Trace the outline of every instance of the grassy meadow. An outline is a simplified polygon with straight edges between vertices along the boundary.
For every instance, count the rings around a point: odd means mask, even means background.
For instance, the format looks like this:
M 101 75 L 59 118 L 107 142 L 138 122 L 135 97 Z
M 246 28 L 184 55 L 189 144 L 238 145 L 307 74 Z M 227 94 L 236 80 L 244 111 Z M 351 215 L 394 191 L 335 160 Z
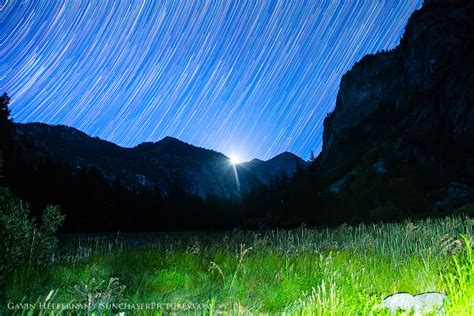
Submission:
M 63 236 L 49 266 L 40 268 L 30 265 L 17 269 L 6 288 L 6 300 L 10 307 L 4 308 L 4 314 L 28 315 L 85 314 L 93 315 L 119 313 L 126 315 L 138 315 L 183 313 L 200 315 L 239 314 L 338 315 L 391 315 L 379 305 L 385 296 L 398 292 L 420 293 L 439 290 L 450 297 L 444 311 L 449 315 L 474 315 L 474 257 L 472 253 L 473 219 L 458 217 L 442 218 L 389 224 L 360 225 L 353 227 L 344 225 L 333 229 L 305 228 L 256 232 L 238 231 L 223 233 L 165 233 L 134 235 Z M 77 308 L 88 303 L 97 308 L 93 311 Z M 22 308 L 21 303 L 36 303 L 36 307 Z M 50 304 L 53 308 L 39 310 L 39 304 Z M 115 302 L 122 305 L 106 305 Z

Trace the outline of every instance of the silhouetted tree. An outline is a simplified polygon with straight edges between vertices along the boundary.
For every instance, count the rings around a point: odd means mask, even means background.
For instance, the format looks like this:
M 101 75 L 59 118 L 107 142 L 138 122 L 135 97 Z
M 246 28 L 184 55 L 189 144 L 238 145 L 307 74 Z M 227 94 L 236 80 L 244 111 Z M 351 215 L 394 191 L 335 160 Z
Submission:
M 13 124 L 10 118 L 10 110 L 8 107 L 10 100 L 9 96 L 5 92 L 0 98 L 0 150 L 5 151 L 7 148 L 7 143 L 9 142 L 13 129 Z

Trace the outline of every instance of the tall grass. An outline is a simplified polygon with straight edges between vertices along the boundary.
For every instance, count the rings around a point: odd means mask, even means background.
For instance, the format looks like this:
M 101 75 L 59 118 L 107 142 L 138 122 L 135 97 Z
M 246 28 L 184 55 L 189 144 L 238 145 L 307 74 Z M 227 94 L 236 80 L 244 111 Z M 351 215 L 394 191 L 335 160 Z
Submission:
M 443 219 L 429 219 L 413 222 L 351 226 L 344 225 L 334 229 L 326 228 L 317 229 L 302 227 L 298 229 L 255 232 L 238 231 L 223 233 L 126 234 L 91 236 L 63 236 L 49 268 L 39 271 L 33 271 L 26 281 L 23 273 L 17 272 L 7 290 L 7 302 L 32 302 L 44 300 L 52 289 L 55 294 L 49 301 L 62 302 L 85 302 L 87 298 L 105 302 L 122 302 L 133 304 L 152 302 L 164 303 L 153 312 L 186 312 L 194 314 L 228 314 L 282 313 L 301 315 L 344 315 L 391 314 L 380 306 L 383 297 L 398 292 L 409 292 L 413 294 L 430 291 L 439 291 L 447 294 L 449 298 L 445 311 L 451 315 L 474 315 L 474 269 L 472 249 L 472 218 L 448 217 Z M 149 314 L 150 311 L 134 310 L 133 314 Z

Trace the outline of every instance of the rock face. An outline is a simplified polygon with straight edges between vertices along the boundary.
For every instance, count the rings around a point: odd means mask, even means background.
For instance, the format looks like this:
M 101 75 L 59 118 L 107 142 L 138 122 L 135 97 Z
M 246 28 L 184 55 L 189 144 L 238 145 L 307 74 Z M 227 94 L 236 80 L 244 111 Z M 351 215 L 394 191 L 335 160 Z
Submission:
M 461 206 L 466 204 L 470 199 L 474 193 L 474 189 L 471 187 L 461 183 L 452 182 L 448 184 L 446 195 L 441 201 L 435 203 L 434 207 L 442 211 L 452 211 Z
M 434 209 L 434 204 L 445 196 L 454 198 L 442 201 L 440 210 L 463 203 L 472 198 L 472 191 L 465 189 L 473 186 L 474 162 L 474 41 L 474 1 L 426 1 L 423 7 L 411 16 L 400 44 L 393 50 L 366 56 L 359 61 L 342 78 L 334 111 L 327 116 L 324 123 L 323 149 L 318 159 L 318 172 L 328 188 L 352 173 L 351 180 L 343 185 L 353 191 L 345 195 L 358 197 L 364 208 L 376 208 L 391 200 L 400 210 L 400 216 L 406 216 L 406 206 L 421 201 L 419 206 Z M 342 190 L 342 186 L 332 186 L 331 191 L 336 193 Z M 452 183 L 456 183 L 456 188 L 463 188 L 461 192 L 453 187 Z M 399 205 L 404 199 L 406 205 Z
M 234 169 L 228 157 L 218 152 L 190 145 L 172 137 L 167 137 L 155 143 L 144 143 L 132 148 L 125 148 L 86 134 L 73 128 L 64 126 L 55 126 L 39 123 L 29 123 L 27 124 L 16 124 L 18 142 L 32 163 L 37 160 L 48 156 L 55 161 L 68 164 L 76 170 L 87 169 L 91 167 L 97 168 L 103 176 L 111 181 L 118 180 L 131 189 L 139 190 L 144 188 L 160 190 L 165 195 L 173 185 L 178 185 L 189 193 L 204 197 L 211 195 L 226 199 L 232 199 L 239 198 L 258 186 L 263 185 L 268 179 L 278 176 L 280 172 L 292 173 L 295 167 L 285 160 L 275 157 L 277 163 L 263 161 L 249 170 L 237 164 L 236 169 L 240 181 L 237 185 Z M 301 159 L 292 154 L 292 159 Z
M 474 51 L 474 6 L 472 1 L 434 1 L 433 5 L 427 5 L 413 14 L 409 21 L 404 35 L 398 47 L 391 51 L 366 56 L 361 60 L 342 78 L 335 109 L 325 120 L 323 139 L 323 156 L 327 157 L 331 152 L 335 150 L 351 129 L 364 123 L 369 117 L 382 110 L 396 111 L 404 118 L 410 117 L 412 125 L 406 127 L 416 132 L 416 138 L 429 138 L 438 137 L 459 146 L 473 147 L 474 134 L 474 63 L 473 59 Z M 400 124 L 398 119 L 394 124 Z

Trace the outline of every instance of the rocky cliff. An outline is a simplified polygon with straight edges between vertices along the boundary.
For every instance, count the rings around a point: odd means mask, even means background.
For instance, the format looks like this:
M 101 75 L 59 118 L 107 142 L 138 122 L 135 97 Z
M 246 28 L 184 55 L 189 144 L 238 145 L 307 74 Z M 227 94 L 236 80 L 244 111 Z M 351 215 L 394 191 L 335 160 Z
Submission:
M 364 207 L 376 209 L 388 201 L 395 204 L 410 195 L 412 200 L 425 201 L 424 206 L 433 207 L 442 205 L 445 210 L 451 210 L 463 204 L 472 196 L 474 155 L 474 1 L 426 1 L 423 7 L 411 16 L 399 45 L 393 50 L 366 56 L 358 62 L 342 78 L 335 108 L 324 121 L 323 149 L 318 161 L 321 173 L 333 192 L 350 191 L 359 198 L 376 178 L 380 178 L 379 186 L 386 186 L 388 192 L 374 186 Z M 464 190 L 456 197 L 449 198 L 450 194 L 460 187 Z M 447 203 L 446 199 L 457 203 Z M 376 175 L 370 180 L 372 172 Z
M 391 51 L 366 56 L 356 64 L 342 78 L 335 109 L 325 120 L 323 142 L 323 156 L 327 157 L 344 139 L 346 134 L 354 127 L 359 126 L 369 117 L 382 109 L 405 113 L 404 117 L 411 116 L 413 125 L 407 126 L 422 138 L 429 137 L 432 132 L 440 130 L 441 134 L 436 136 L 448 138 L 453 144 L 472 147 L 474 138 L 474 111 L 473 107 L 474 95 L 474 6 L 473 1 L 431 1 L 433 5 L 426 4 L 423 8 L 414 13 L 407 24 L 406 31 L 398 47 Z M 400 124 L 400 120 L 393 120 L 392 124 Z

